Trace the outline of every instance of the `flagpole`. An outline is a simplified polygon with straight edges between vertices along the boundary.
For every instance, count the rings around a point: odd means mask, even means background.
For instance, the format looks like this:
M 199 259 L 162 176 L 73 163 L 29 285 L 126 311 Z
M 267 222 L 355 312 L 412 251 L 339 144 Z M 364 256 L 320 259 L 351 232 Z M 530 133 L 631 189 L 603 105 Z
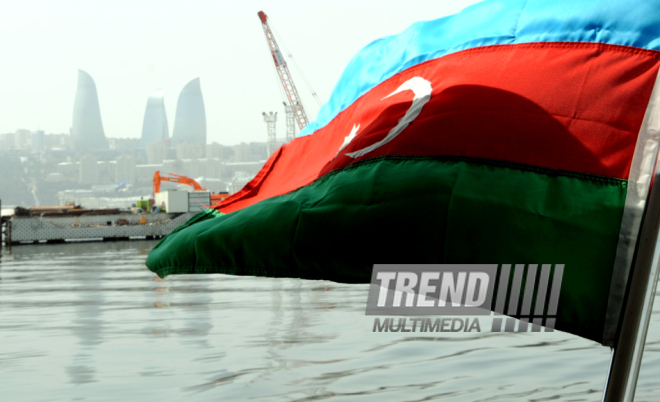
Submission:
M 604 396 L 604 402 L 632 402 L 634 397 L 653 305 L 659 270 L 660 254 L 660 248 L 658 244 L 660 224 L 660 176 L 656 166 L 653 183 L 659 185 L 652 185 L 650 194 L 646 209 L 634 265 L 627 292 L 627 300 L 622 310 L 623 318 L 619 334 L 615 342 L 614 353 Z

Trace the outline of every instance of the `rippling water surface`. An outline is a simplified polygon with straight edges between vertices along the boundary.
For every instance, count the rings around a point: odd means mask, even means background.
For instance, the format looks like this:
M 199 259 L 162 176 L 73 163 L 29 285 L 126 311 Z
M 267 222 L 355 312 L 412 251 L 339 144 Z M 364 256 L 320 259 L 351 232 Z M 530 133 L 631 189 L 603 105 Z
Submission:
M 144 261 L 155 241 L 108 242 L 17 246 L 0 250 L 0 387 L 3 400 L 245 400 L 269 401 L 274 400 L 483 401 L 600 401 L 610 359 L 609 348 L 563 333 L 372 333 L 373 318 L 364 316 L 368 285 L 346 285 L 329 282 L 211 275 L 172 276 L 162 281 L 146 269 Z M 656 303 L 637 392 L 637 401 L 660 401 L 660 304 Z

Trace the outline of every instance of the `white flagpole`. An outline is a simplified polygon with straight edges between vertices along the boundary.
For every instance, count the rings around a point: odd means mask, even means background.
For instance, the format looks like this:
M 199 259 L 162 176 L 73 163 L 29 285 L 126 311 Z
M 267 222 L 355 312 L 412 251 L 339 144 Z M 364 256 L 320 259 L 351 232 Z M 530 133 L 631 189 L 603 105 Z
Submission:
M 658 233 L 660 229 L 660 175 L 657 170 L 657 163 L 656 170 L 642 225 L 632 276 L 629 281 L 627 296 L 622 313 L 623 318 L 614 349 L 614 353 L 604 397 L 604 402 L 633 402 L 646 339 L 658 279 L 660 256 L 659 238 Z

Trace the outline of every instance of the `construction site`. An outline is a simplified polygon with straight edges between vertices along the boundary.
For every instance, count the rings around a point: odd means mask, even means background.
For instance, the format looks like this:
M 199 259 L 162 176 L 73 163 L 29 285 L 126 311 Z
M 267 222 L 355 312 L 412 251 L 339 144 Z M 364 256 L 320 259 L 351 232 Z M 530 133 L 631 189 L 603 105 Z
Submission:
M 79 74 L 79 89 L 75 99 L 81 98 L 86 102 L 81 106 L 75 105 L 73 130 L 70 136 L 51 136 L 19 130 L 5 148 L 9 149 L 4 178 L 1 186 L 15 189 L 0 200 L 2 243 L 8 245 L 61 242 L 71 240 L 122 240 L 134 238 L 149 239 L 161 238 L 196 214 L 214 206 L 238 191 L 256 175 L 269 157 L 281 146 L 294 139 L 297 130 L 301 130 L 310 122 L 290 70 L 265 13 L 261 10 L 258 15 L 270 54 L 284 109 L 286 132 L 284 138 L 278 138 L 276 127 L 278 112 L 262 112 L 266 130 L 266 142 L 243 143 L 230 147 L 215 143 L 207 144 L 204 117 L 204 107 L 198 78 L 189 82 L 181 93 L 173 132 L 170 136 L 162 101 L 162 92 L 156 92 L 149 98 L 141 139 L 131 140 L 105 139 L 100 121 L 90 125 L 86 115 L 99 112 L 87 109 L 97 103 L 95 89 L 91 94 L 88 88 L 94 85 L 91 76 L 81 70 Z M 321 101 L 299 70 L 314 98 L 320 105 Z M 76 113 L 86 119 L 85 125 L 76 124 Z M 31 149 L 24 157 L 20 150 L 26 146 Z

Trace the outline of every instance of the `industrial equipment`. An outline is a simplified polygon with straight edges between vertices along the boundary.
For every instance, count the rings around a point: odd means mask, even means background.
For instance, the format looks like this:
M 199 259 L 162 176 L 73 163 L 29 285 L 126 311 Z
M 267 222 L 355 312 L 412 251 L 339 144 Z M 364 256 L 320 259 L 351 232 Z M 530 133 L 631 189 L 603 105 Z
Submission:
M 285 102 L 285 107 L 288 115 L 292 114 L 295 118 L 298 124 L 299 129 L 302 130 L 309 122 L 297 90 L 283 56 L 268 23 L 268 18 L 264 12 L 260 11 L 258 15 L 262 23 L 262 27 L 264 31 L 275 65 L 276 70 L 278 74 L 288 100 L 288 106 Z M 287 135 L 286 140 L 289 141 L 293 139 L 294 135 L 292 124 L 287 124 Z
M 184 176 L 171 173 L 167 176 L 165 175 L 161 175 L 159 171 L 156 171 L 154 175 L 152 189 L 152 196 L 154 196 L 160 192 L 161 181 L 165 181 L 188 185 L 194 188 L 194 191 L 207 192 L 209 191 L 204 188 L 195 180 Z M 215 194 L 210 194 L 210 199 L 212 206 L 229 197 L 228 191 Z

